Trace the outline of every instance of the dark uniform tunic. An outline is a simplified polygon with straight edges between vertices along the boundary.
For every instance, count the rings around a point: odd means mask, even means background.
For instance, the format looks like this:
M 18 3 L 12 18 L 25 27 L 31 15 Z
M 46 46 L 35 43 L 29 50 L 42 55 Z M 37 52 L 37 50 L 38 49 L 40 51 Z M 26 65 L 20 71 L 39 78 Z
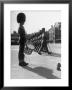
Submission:
M 19 27 L 19 28 L 18 32 L 20 37 L 19 46 L 20 44 L 19 49 L 19 62 L 24 62 L 24 49 L 26 41 L 25 32 L 25 30 L 23 26 Z

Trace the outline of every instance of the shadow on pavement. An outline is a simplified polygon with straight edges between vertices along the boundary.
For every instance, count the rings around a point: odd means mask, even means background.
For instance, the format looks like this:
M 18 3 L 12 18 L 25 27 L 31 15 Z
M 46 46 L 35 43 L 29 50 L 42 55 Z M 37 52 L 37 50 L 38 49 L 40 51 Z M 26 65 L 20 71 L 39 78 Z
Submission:
M 61 79 L 57 77 L 52 74 L 53 72 L 53 71 L 44 67 L 38 67 L 32 68 L 28 66 L 24 67 L 23 68 L 35 73 L 48 79 Z

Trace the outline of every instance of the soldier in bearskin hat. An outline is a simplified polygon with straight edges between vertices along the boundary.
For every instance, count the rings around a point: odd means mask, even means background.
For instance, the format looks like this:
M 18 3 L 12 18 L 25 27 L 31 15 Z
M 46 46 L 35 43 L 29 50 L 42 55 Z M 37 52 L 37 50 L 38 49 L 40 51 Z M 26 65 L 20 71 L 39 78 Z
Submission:
M 25 66 L 29 64 L 27 63 L 26 63 L 24 59 L 25 59 L 24 51 L 26 40 L 25 28 L 23 26 L 26 20 L 26 17 L 24 13 L 19 13 L 17 16 L 17 22 L 19 23 L 19 27 L 18 32 L 20 38 L 19 41 L 19 52 L 18 56 L 19 60 L 19 65 L 21 66 Z

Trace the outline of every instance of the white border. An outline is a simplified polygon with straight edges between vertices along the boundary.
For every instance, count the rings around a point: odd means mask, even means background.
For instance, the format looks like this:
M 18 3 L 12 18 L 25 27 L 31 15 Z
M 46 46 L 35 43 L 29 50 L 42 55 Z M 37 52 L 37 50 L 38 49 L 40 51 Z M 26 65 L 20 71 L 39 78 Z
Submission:
M 69 4 L 4 4 L 4 84 L 5 88 L 7 85 L 8 87 L 13 86 L 13 87 L 15 86 L 19 87 L 17 86 L 24 86 L 22 87 L 27 86 L 68 86 L 68 39 L 69 23 Z M 9 40 L 11 40 L 10 33 L 10 11 L 13 10 L 61 10 L 61 14 L 62 26 L 62 41 L 61 56 L 62 54 L 61 61 L 62 66 L 61 77 L 63 79 L 10 79 L 10 58 L 11 60 L 10 55 L 10 45 L 11 41 Z

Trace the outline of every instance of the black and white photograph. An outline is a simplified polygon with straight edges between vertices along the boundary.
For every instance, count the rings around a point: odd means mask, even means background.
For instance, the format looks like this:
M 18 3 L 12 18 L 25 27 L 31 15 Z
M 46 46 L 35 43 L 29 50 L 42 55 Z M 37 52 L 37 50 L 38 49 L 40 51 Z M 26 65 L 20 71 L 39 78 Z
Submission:
M 14 79 L 60 79 L 61 77 L 61 12 L 59 11 L 53 11 L 49 10 L 51 11 L 11 11 L 10 15 L 11 27 L 11 78 Z
M 67 54 L 64 53 L 64 47 L 66 51 L 67 47 L 67 44 L 65 44 L 65 38 L 68 40 L 68 36 L 67 38 L 68 32 L 68 18 L 68 5 L 64 6 L 59 4 L 60 5 L 52 5 L 52 3 L 50 7 L 50 4 L 38 4 L 33 5 L 29 4 L 6 4 L 4 8 L 5 17 L 4 15 L 5 26 L 4 28 L 5 30 L 4 34 L 6 34 L 8 32 L 10 32 L 6 35 L 9 37 L 4 37 L 5 39 L 5 43 L 9 42 L 8 43 L 6 47 L 5 45 L 6 50 L 10 50 L 9 51 L 10 56 L 5 52 L 5 59 L 7 55 L 8 55 L 9 63 L 10 64 L 6 64 L 6 59 L 4 63 L 5 67 L 5 74 L 6 74 L 5 79 L 5 83 L 7 86 L 6 81 L 8 79 L 13 80 L 15 81 L 16 79 L 19 86 L 19 81 L 17 80 L 22 80 L 22 81 L 23 82 L 23 80 L 48 80 L 57 80 L 52 82 L 54 83 L 52 84 L 57 84 L 55 83 L 53 82 L 59 82 L 58 84 L 61 83 L 60 79 L 61 81 L 64 77 L 65 79 L 64 80 L 68 79 L 63 76 L 68 72 L 67 71 L 67 68 L 66 70 L 68 64 L 67 57 L 65 57 Z M 6 73 L 6 68 L 7 69 L 6 65 L 8 65 L 8 72 L 10 73 Z M 10 81 L 10 85 L 13 84 L 14 83 L 12 80 L 12 83 Z M 10 18 L 8 20 L 8 22 L 6 17 Z M 64 10 L 62 10 L 63 8 L 61 7 L 65 7 Z M 67 33 L 66 36 L 64 33 Z M 65 69 L 65 74 L 64 73 L 63 69 L 64 71 Z M 34 83 L 35 86 L 35 82 L 33 81 Z M 8 23 L 6 23 L 7 20 Z M 66 58 L 64 60 L 64 57 Z M 65 64 L 65 66 L 62 65 Z M 7 75 L 8 78 L 6 78 Z M 25 82 L 27 83 L 29 81 Z M 36 81 L 37 84 L 38 81 Z M 24 84 L 22 82 L 22 85 Z M 63 30 L 65 29 L 66 31 Z M 67 11 L 65 11 L 66 9 Z M 66 16 L 65 14 L 66 12 Z M 65 35 L 65 37 L 63 36 Z M 66 59 L 66 62 L 65 60 Z

